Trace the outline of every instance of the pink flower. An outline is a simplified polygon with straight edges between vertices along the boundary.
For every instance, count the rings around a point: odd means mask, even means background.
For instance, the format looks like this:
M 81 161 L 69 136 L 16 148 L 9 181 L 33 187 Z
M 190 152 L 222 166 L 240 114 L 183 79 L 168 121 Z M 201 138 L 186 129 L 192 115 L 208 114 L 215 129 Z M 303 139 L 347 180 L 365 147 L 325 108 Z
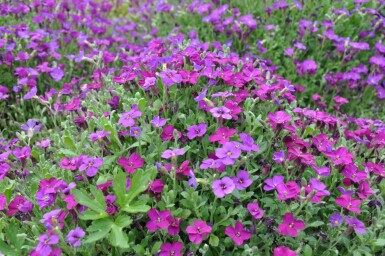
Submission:
M 159 229 L 166 229 L 169 227 L 169 223 L 167 220 L 168 217 L 171 216 L 171 212 L 169 210 L 165 210 L 160 212 L 159 213 L 157 209 L 153 208 L 147 213 L 150 219 L 150 220 L 146 225 L 149 231 L 153 232 Z
M 212 228 L 205 223 L 207 222 L 200 220 L 195 220 L 193 226 L 187 226 L 186 231 L 188 233 L 190 241 L 196 244 L 200 244 L 202 241 L 202 240 L 206 239 L 212 230 Z
M 236 222 L 234 228 L 230 226 L 226 227 L 225 230 L 225 234 L 231 238 L 234 242 L 236 244 L 239 246 L 243 244 L 244 240 L 247 240 L 251 238 L 251 234 L 248 232 L 243 228 L 243 224 L 240 222 Z
M 257 202 L 253 202 L 255 203 L 249 203 L 247 206 L 247 208 L 251 215 L 256 219 L 261 219 L 263 216 L 265 211 L 261 209 L 260 208 Z
M 121 117 L 118 122 L 119 125 L 121 125 L 126 128 L 129 127 L 133 126 L 135 123 L 135 119 L 141 116 L 143 112 L 139 111 L 137 104 L 133 105 L 131 110 L 128 112 L 123 113 Z
M 166 243 L 162 244 L 160 254 L 159 252 L 159 256 L 182 256 L 181 250 L 183 249 L 183 245 L 181 242 L 177 241 L 173 243 Z
M 128 159 L 123 157 L 119 158 L 117 162 L 120 165 L 124 168 L 126 172 L 131 174 L 135 173 L 136 169 L 141 168 L 143 165 L 144 161 L 139 154 L 135 153 L 132 153 Z
M 353 163 L 353 158 L 354 158 L 353 154 L 349 152 L 346 148 L 342 147 L 341 147 L 336 150 L 329 152 L 324 152 L 325 156 L 333 160 L 334 165 L 341 165 L 339 164 L 345 165 Z
M 290 181 L 285 184 L 280 184 L 277 186 L 278 198 L 280 200 L 285 200 L 293 198 L 297 198 L 297 197 L 300 193 L 300 189 L 297 184 L 297 183 L 293 181 Z
M 290 213 L 286 213 L 283 217 L 283 223 L 278 226 L 278 228 L 279 232 L 283 235 L 288 235 L 292 237 L 296 237 L 298 234 L 298 230 L 303 230 L 305 227 L 304 222 L 300 220 L 296 220 L 294 219 L 294 215 Z
M 275 130 L 277 127 L 281 127 L 284 124 L 291 121 L 291 116 L 286 113 L 285 111 L 278 111 L 275 113 L 270 113 L 266 116 L 269 118 L 268 124 L 269 122 Z
M 218 143 L 223 145 L 224 144 L 230 140 L 230 137 L 237 133 L 237 130 L 235 129 L 229 129 L 225 127 L 221 127 L 216 130 L 215 134 L 210 135 L 209 138 L 210 142 L 217 142 L 218 140 Z
M 178 156 L 183 155 L 185 152 L 183 148 L 181 149 L 176 148 L 176 149 L 171 150 L 167 150 L 163 152 L 161 156 L 166 159 L 172 158 Z
M 340 196 L 342 197 L 336 198 L 336 203 L 340 206 L 352 212 L 360 214 L 359 213 L 362 211 L 357 207 L 361 204 L 361 200 L 352 198 L 351 197 L 351 196 L 347 194 L 345 195 Z
M 275 248 L 274 251 L 274 256 L 296 256 L 297 254 L 296 252 L 286 247 L 282 246 Z

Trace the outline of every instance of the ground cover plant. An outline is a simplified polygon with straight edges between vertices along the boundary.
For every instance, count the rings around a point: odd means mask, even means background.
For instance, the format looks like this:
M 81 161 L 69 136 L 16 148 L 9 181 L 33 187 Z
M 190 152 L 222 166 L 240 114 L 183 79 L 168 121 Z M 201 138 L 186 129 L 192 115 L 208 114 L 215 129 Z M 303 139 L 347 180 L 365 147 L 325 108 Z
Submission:
M 4 3 L 0 5 L 0 104 L 1 110 L 0 171 L 0 252 L 5 255 L 375 255 L 381 255 L 385 246 L 384 167 L 385 125 L 383 121 L 384 22 L 382 1 L 279 1 L 193 1 L 187 2 L 54 0 Z

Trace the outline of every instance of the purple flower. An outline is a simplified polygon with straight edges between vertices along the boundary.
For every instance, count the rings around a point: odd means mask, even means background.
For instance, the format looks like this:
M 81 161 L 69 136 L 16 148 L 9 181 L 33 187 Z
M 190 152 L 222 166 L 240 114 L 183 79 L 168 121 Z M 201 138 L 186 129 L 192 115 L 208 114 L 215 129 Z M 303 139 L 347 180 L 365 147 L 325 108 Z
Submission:
M 126 128 L 129 127 L 133 126 L 135 124 L 135 120 L 133 119 L 140 117 L 142 114 L 142 112 L 138 110 L 138 107 L 136 103 L 135 105 L 133 105 L 131 110 L 128 112 L 123 113 L 121 117 L 118 122 L 118 124 L 119 124 Z
M 214 180 L 212 186 L 213 191 L 215 195 L 219 198 L 221 198 L 225 196 L 227 194 L 231 194 L 235 188 L 235 187 L 234 183 L 232 179 L 226 176 L 227 177 L 224 177 L 220 180 Z
M 98 131 L 89 135 L 88 137 L 91 141 L 95 142 L 97 141 L 101 141 L 106 137 L 112 133 L 109 131 L 105 132 L 107 131 L 100 130 L 102 131 Z
M 195 190 L 197 187 L 197 181 L 193 171 L 191 169 L 189 172 L 190 179 L 188 181 L 188 185 L 194 187 Z
M 334 215 L 331 215 L 330 219 L 329 219 L 332 226 L 337 226 L 341 225 L 343 221 L 343 217 L 340 215 L 336 213 L 332 214 Z
M 247 26 L 250 30 L 252 30 L 256 29 L 257 25 L 257 23 L 253 18 L 252 14 L 247 14 L 247 15 L 240 17 L 238 21 L 243 24 Z
M 234 183 L 236 189 L 241 190 L 243 190 L 250 186 L 252 183 L 252 179 L 249 178 L 249 174 L 247 171 L 241 170 L 239 171 L 238 172 L 237 177 L 233 177 L 232 179 Z
M 285 154 L 284 150 L 280 150 L 282 151 L 274 152 L 273 157 L 273 159 L 272 160 L 279 164 L 285 161 L 286 157 L 285 159 Z
M 86 173 L 88 177 L 92 177 L 96 175 L 98 171 L 98 167 L 100 167 L 103 163 L 103 159 L 101 158 L 91 157 L 87 157 L 82 161 L 84 162 L 80 165 L 79 170 L 81 172 L 86 171 Z
M 358 218 L 352 217 L 353 218 L 346 217 L 345 220 L 348 224 L 349 226 L 353 228 L 355 232 L 363 234 L 367 233 L 366 232 L 365 228 L 364 223 L 357 219 Z
M 37 87 L 35 86 L 36 87 L 32 87 L 29 92 L 24 95 L 24 99 L 27 100 L 32 99 L 35 95 L 36 97 L 37 91 Z
M 57 234 L 51 233 L 46 233 L 48 234 L 43 234 L 38 237 L 39 242 L 36 247 L 35 250 L 37 252 L 42 256 L 49 256 L 52 251 L 51 245 L 55 245 L 58 244 L 59 240 L 59 236 Z
M 45 139 L 47 140 L 43 140 L 39 142 L 36 142 L 36 145 L 41 147 L 46 148 L 50 146 L 51 140 L 49 139 Z
M 153 232 L 159 229 L 164 229 L 168 228 L 169 224 L 169 223 L 167 220 L 168 217 L 171 216 L 171 212 L 169 210 L 165 210 L 160 212 L 159 213 L 157 209 L 153 208 L 154 209 L 149 210 L 147 214 L 151 221 L 147 222 L 146 226 L 149 231 Z
M 229 109 L 223 106 L 219 107 L 215 107 L 211 109 L 210 110 L 211 114 L 212 112 L 213 117 L 227 119 L 229 120 L 233 118 L 232 117 Z
M 205 123 L 199 123 L 201 124 L 191 126 L 188 128 L 187 129 L 187 135 L 190 140 L 194 139 L 196 137 L 202 137 L 206 132 L 207 128 L 207 124 Z
M 198 102 L 204 99 L 206 96 L 208 89 L 209 88 L 204 88 L 203 92 L 196 97 L 195 96 L 194 101 Z
M 297 220 L 295 219 L 293 214 L 289 213 L 287 213 L 281 218 L 283 219 L 283 223 L 278 226 L 278 230 L 283 236 L 288 235 L 292 237 L 296 237 L 298 234 L 298 230 L 302 230 L 305 229 L 305 225 L 303 221 L 301 220 Z
M 182 77 L 177 71 L 168 69 L 166 71 L 159 73 L 159 75 L 162 79 L 163 84 L 169 87 L 176 83 L 181 83 L 183 79 Z
M 36 194 L 37 203 L 39 206 L 39 210 L 41 210 L 46 207 L 50 206 L 55 202 L 57 194 L 55 193 L 46 193 L 46 190 L 44 189 L 39 189 Z
M 247 206 L 247 208 L 251 215 L 256 219 L 261 219 L 263 216 L 265 211 L 261 209 L 260 208 L 257 202 L 253 202 L 255 203 L 249 203 Z
M 251 136 L 251 135 L 244 133 L 242 133 L 239 135 L 241 140 L 243 144 L 241 148 L 243 150 L 247 152 L 254 151 L 259 151 L 259 146 L 255 144 L 254 145 L 254 140 Z
M 235 227 L 234 228 L 230 226 L 226 227 L 225 230 L 225 234 L 231 238 L 234 242 L 236 244 L 239 246 L 243 244 L 244 240 L 247 240 L 251 238 L 251 234 L 244 229 L 242 223 L 238 221 L 238 222 L 235 223 Z
M 14 215 L 15 213 L 20 212 L 27 213 L 32 211 L 34 205 L 33 204 L 33 203 L 27 200 L 22 196 L 17 196 L 8 204 L 8 208 L 7 215 L 10 216 Z
M 150 123 L 152 124 L 154 128 L 158 128 L 163 127 L 166 123 L 166 119 L 162 118 L 158 117 L 160 116 L 155 116 Z
M 28 137 L 32 137 L 34 133 L 34 132 L 39 131 L 41 127 L 40 125 L 36 125 L 36 121 L 32 119 L 29 119 L 27 122 L 27 124 L 23 124 L 21 125 L 21 129 L 27 131 Z
M 180 149 L 176 148 L 178 149 L 168 150 L 164 151 L 161 156 L 162 156 L 162 158 L 168 159 L 174 157 L 179 156 L 184 154 L 185 152 L 183 148 L 181 149 Z
M 227 142 L 222 146 L 224 147 L 215 149 L 215 154 L 221 161 L 224 165 L 229 165 L 234 164 L 236 158 L 237 160 L 241 154 L 241 150 L 238 148 L 236 148 L 234 143 L 232 142 Z
M 284 176 L 278 175 L 277 175 L 270 179 L 265 180 L 265 184 L 267 184 L 262 188 L 266 191 L 270 191 L 276 189 L 277 186 L 281 184 L 284 184 Z
M 80 238 L 83 238 L 85 235 L 85 233 L 82 228 L 78 227 L 74 228 L 76 229 L 70 231 L 67 236 L 66 239 L 69 244 L 75 247 L 80 247 L 81 245 Z
M 131 127 L 130 130 L 130 136 L 132 137 L 136 137 L 136 138 L 140 137 L 141 131 L 140 127 L 133 126 L 135 127 Z
M 61 69 L 55 68 L 50 72 L 51 77 L 56 81 L 60 81 L 63 77 L 64 76 L 64 72 Z
M 220 167 L 221 166 L 221 162 L 210 158 L 208 159 L 203 160 L 201 166 L 200 164 L 200 169 L 202 169 L 202 170 L 211 168 L 212 169 L 216 169 Z

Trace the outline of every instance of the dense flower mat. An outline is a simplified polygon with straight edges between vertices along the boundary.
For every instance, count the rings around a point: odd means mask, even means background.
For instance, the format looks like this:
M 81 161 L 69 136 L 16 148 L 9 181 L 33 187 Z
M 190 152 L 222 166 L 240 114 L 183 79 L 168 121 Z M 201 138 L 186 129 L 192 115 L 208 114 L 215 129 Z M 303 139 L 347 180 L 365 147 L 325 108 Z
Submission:
M 0 174 L 0 252 L 5 255 L 302 255 L 379 255 L 385 246 L 384 167 L 385 128 L 382 103 L 385 93 L 382 83 L 385 64 L 383 39 L 385 23 L 383 2 L 358 0 L 337 2 L 299 1 L 245 1 L 226 3 L 218 1 L 167 2 L 163 1 L 90 1 L 86 0 L 36 1 L 26 4 L 16 1 L 0 5 L 0 105 L 1 109 Z

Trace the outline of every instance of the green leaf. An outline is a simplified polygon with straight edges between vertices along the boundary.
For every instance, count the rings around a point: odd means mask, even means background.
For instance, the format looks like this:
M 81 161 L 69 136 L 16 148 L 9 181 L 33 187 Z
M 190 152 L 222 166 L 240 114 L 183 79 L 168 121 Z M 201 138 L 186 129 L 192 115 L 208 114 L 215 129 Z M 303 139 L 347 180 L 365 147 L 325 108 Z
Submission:
M 125 211 L 129 213 L 134 213 L 132 214 L 141 213 L 147 213 L 151 208 L 150 206 L 143 204 L 141 205 L 127 205 L 122 209 Z
M 303 250 L 304 256 L 312 256 L 312 249 L 308 244 L 306 245 L 305 246 Z
M 385 239 L 380 239 L 382 238 L 378 239 L 377 239 L 372 242 L 372 245 L 375 246 L 385 246 Z
M 133 221 L 129 216 L 121 215 L 115 220 L 115 224 L 119 227 L 122 228 L 129 226 L 132 222 Z
M 143 112 L 146 110 L 147 101 L 143 98 L 141 98 L 140 100 L 139 98 L 138 105 L 138 109 Z
M 127 194 L 127 199 L 126 203 L 128 204 L 141 193 L 147 189 L 148 185 L 148 183 L 151 179 L 154 173 L 154 169 L 150 169 L 145 171 L 137 170 L 134 175 L 131 183 L 130 188 Z
M 306 226 L 309 227 L 318 227 L 324 224 L 324 222 L 320 221 L 317 221 L 313 222 Z
M 95 242 L 104 238 L 107 236 L 111 229 L 114 224 L 112 219 L 109 217 L 107 218 L 102 219 L 94 221 L 93 221 L 92 225 L 87 228 L 87 232 L 91 232 L 84 241 L 84 243 L 90 243 Z
M 219 238 L 216 236 L 212 234 L 211 236 L 210 234 L 209 244 L 214 247 L 217 247 L 219 244 Z
M 121 171 L 119 171 L 113 180 L 113 187 L 119 206 L 123 208 L 126 204 L 126 174 Z
M 89 234 L 83 242 L 84 243 L 92 243 L 100 240 L 106 237 L 110 231 L 110 229 L 105 229 L 103 230 L 99 230 L 96 232 L 92 232 L 94 233 Z
M 109 239 L 111 243 L 111 245 L 122 248 L 129 248 L 128 239 L 127 235 L 121 230 L 123 229 L 115 225 L 113 227 L 112 225 L 111 233 Z
M 76 202 L 77 202 L 82 205 L 86 206 L 91 209 L 98 213 L 105 213 L 106 204 L 104 200 L 103 194 L 101 194 L 103 202 L 104 203 L 100 202 L 100 194 L 97 192 L 95 187 L 91 186 L 91 191 L 96 192 L 95 195 L 94 193 L 95 198 L 99 198 L 99 200 L 95 200 L 91 198 L 85 190 L 81 190 L 75 189 L 72 190 L 72 194 L 74 195 Z M 98 192 L 102 193 L 100 190 Z
M 104 212 L 105 213 L 100 213 L 87 209 L 88 210 L 84 211 L 80 217 L 80 219 L 85 220 L 96 220 L 104 218 L 108 216 L 108 213 Z
M 151 250 L 151 255 L 153 255 L 159 251 L 162 244 L 162 243 L 163 242 L 159 241 L 155 243 Z
M 5 255 L 11 255 L 9 256 L 17 255 L 17 252 L 12 248 L 10 247 L 12 246 L 7 245 L 4 241 L 0 240 L 0 251 Z
M 76 150 L 76 147 L 73 141 L 70 137 L 66 136 L 64 136 L 63 141 L 66 146 L 72 150 Z

